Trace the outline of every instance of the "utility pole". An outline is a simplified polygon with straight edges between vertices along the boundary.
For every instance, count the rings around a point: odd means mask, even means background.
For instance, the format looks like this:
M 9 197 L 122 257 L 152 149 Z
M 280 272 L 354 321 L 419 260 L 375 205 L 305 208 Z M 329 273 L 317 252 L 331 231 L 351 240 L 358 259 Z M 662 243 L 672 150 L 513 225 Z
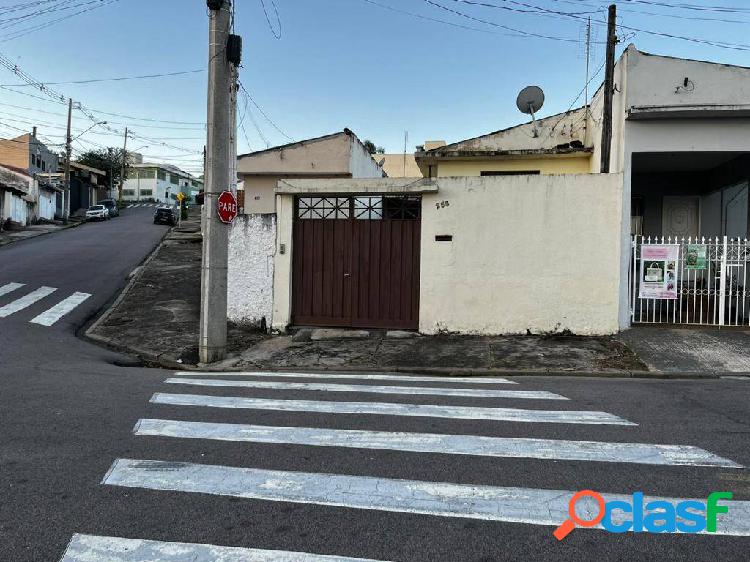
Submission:
M 610 167 L 612 135 L 614 81 L 615 57 L 615 50 L 617 42 L 616 31 L 616 4 L 611 4 L 608 10 L 608 28 L 605 65 L 604 97 L 602 130 L 601 149 L 601 156 L 600 173 L 610 173 Z
M 125 132 L 121 168 L 121 176 L 118 188 L 118 206 L 122 205 L 123 192 L 123 188 L 125 180 L 126 169 L 127 163 L 127 149 L 128 129 L 126 126 Z
M 64 179 L 63 210 L 63 223 L 67 224 L 69 219 L 70 209 L 70 165 L 72 153 L 72 136 L 71 132 L 72 122 L 72 115 L 73 103 L 72 98 L 69 98 L 69 103 L 67 123 L 66 142 L 66 155 L 64 171 Z
M 228 226 L 219 220 L 217 203 L 220 192 L 230 189 L 230 158 L 237 157 L 231 154 L 231 102 L 234 85 L 229 53 L 229 43 L 232 8 L 232 0 L 206 0 L 209 8 L 209 50 L 207 136 L 207 151 L 204 202 L 205 223 L 203 232 L 199 358 L 202 363 L 210 363 L 223 359 L 226 352 L 227 330 L 227 302 Z
M 108 197 L 111 198 L 113 197 L 113 159 L 114 151 L 110 146 L 107 150 L 108 151 L 109 167 L 109 184 Z

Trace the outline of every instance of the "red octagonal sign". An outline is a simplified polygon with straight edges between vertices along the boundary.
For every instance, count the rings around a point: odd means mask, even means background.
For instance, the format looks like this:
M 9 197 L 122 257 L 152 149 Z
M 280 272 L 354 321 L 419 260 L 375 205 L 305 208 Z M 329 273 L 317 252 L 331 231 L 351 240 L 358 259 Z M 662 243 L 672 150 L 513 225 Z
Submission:
M 224 223 L 228 224 L 232 222 L 237 215 L 238 209 L 237 201 L 234 195 L 231 191 L 224 191 L 218 196 L 217 207 L 219 220 Z

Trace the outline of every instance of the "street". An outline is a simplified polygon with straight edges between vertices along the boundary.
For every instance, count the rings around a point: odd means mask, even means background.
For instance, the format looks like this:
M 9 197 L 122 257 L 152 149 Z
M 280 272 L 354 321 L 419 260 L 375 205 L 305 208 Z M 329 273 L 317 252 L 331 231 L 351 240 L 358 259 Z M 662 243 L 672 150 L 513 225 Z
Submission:
M 58 291 L 0 320 L 0 417 L 1 559 L 14 562 L 62 560 L 68 561 L 160 560 L 326 560 L 297 553 L 392 561 L 610 560 L 746 560 L 749 546 L 750 480 L 744 467 L 750 465 L 749 379 L 679 381 L 594 378 L 517 377 L 511 381 L 438 379 L 381 373 L 354 375 L 185 374 L 162 370 L 115 366 L 117 355 L 75 337 L 76 329 L 114 297 L 129 271 L 145 258 L 166 230 L 152 225 L 149 209 L 129 209 L 121 218 L 19 243 L 0 249 L 0 287 L 21 282 L 25 286 L 0 296 L 0 308 L 45 285 Z M 599 529 L 577 529 L 560 543 L 551 535 L 566 507 L 558 492 L 584 489 L 625 496 L 640 490 L 648 496 L 704 499 L 713 491 L 732 491 L 733 502 L 716 535 L 606 533 Z M 93 295 L 49 327 L 29 322 L 76 291 Z M 125 543 L 91 537 L 162 541 Z M 217 547 L 169 546 L 161 543 L 195 543 Z M 580 441 L 621 444 L 616 446 L 588 445 Z M 670 450 L 650 445 L 691 446 Z M 140 559 L 123 554 L 135 548 Z M 262 554 L 244 549 L 283 551 Z

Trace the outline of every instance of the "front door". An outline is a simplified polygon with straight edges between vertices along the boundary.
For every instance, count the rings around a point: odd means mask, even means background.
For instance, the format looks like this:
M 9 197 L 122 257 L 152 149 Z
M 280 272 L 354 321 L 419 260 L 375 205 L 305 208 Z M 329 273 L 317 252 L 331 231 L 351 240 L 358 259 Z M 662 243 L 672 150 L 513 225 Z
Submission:
M 665 196 L 663 199 L 662 218 L 662 236 L 685 237 L 697 237 L 699 233 L 699 197 L 672 196 Z
M 352 197 L 298 197 L 295 206 L 293 249 L 293 277 L 292 322 L 297 325 L 414 329 L 418 328 L 419 270 L 421 219 L 421 198 L 417 196 L 364 195 Z

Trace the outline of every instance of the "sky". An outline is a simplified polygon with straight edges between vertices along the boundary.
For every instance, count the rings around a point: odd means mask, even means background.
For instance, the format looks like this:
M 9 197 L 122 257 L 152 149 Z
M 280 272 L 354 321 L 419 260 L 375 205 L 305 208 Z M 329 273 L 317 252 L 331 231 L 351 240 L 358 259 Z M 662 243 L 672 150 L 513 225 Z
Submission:
M 586 82 L 586 21 L 592 19 L 591 75 L 601 68 L 604 58 L 606 7 L 610 2 L 588 0 L 236 0 L 235 30 L 244 42 L 241 81 L 255 103 L 241 96 L 238 111 L 243 126 L 238 133 L 240 153 L 339 131 L 345 127 L 391 152 L 403 152 L 405 131 L 409 153 L 426 140 L 458 141 L 526 121 L 515 105 L 516 94 L 530 84 L 542 86 L 547 100 L 538 117 L 554 114 L 584 103 L 576 98 Z M 169 162 L 200 174 L 205 134 L 208 18 L 205 0 L 0 0 L 0 55 L 49 88 L 85 106 L 95 121 L 75 110 L 73 130 L 75 154 L 91 148 L 122 145 L 125 125 L 134 132 L 128 148 L 144 153 L 148 160 Z M 750 66 L 750 3 L 745 0 L 618 0 L 618 53 L 631 42 L 645 52 Z M 64 142 L 66 106 L 34 88 L 19 86 L 25 82 L 6 68 L 0 67 L 0 136 L 13 137 L 35 126 L 50 145 Z M 191 73 L 156 78 L 55 85 L 49 83 L 174 73 Z M 590 93 L 601 84 L 603 72 L 592 79 Z M 97 120 L 107 120 L 108 124 L 85 131 Z

